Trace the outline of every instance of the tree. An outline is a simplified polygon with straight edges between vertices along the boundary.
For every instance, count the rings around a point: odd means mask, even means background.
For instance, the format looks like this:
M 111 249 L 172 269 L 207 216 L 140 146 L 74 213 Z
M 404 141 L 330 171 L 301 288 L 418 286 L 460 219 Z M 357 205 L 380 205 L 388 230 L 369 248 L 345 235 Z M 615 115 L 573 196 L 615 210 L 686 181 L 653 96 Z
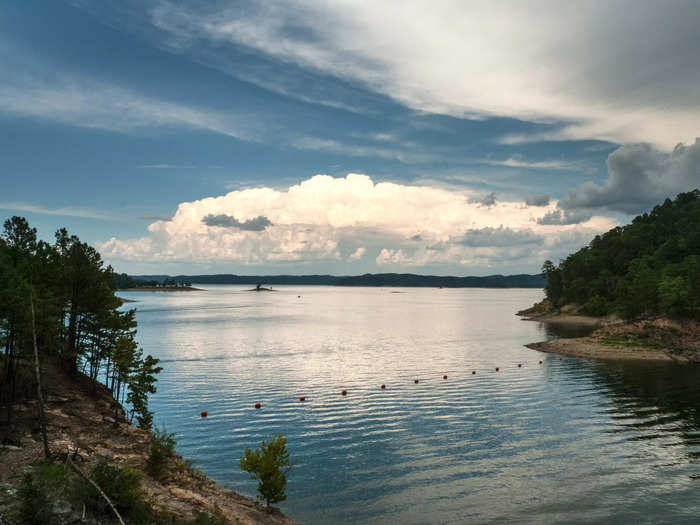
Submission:
M 278 433 L 268 442 L 262 441 L 261 449 L 252 450 L 247 448 L 240 460 L 241 469 L 250 473 L 251 478 L 259 480 L 258 486 L 259 498 L 265 501 L 268 508 L 270 504 L 286 500 L 287 496 L 285 492 L 287 474 L 290 466 L 289 453 L 286 448 L 287 438 Z

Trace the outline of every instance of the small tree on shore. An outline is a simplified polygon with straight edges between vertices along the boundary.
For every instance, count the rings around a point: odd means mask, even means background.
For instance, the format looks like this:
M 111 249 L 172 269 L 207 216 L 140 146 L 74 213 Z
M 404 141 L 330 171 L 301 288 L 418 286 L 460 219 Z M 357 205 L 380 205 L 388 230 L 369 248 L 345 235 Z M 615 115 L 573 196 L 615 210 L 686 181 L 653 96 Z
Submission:
M 286 500 L 286 477 L 290 466 L 289 453 L 286 447 L 287 438 L 278 433 L 268 442 L 262 441 L 261 449 L 252 450 L 247 448 L 240 460 L 241 469 L 250 473 L 251 478 L 259 480 L 258 486 L 259 498 L 264 501 L 269 509 L 270 504 Z

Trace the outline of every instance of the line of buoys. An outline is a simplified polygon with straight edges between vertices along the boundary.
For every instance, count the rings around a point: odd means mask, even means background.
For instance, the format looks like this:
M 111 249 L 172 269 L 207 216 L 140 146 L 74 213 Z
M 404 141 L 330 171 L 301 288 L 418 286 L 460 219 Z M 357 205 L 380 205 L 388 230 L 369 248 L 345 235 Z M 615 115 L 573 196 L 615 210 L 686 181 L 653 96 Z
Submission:
M 200 414 L 202 418 L 206 418 L 208 416 L 208 412 L 204 409 Z M 261 409 L 262 405 L 259 401 L 254 404 L 255 409 Z M 344 388 L 341 392 L 341 396 L 346 396 L 348 391 Z M 300 402 L 304 402 L 307 398 L 304 396 L 300 396 L 299 399 Z M 419 384 L 419 379 L 414 377 L 414 384 Z M 382 389 L 386 389 L 386 384 L 381 384 L 380 387 Z M 443 380 L 445 380 L 449 377 L 446 375 L 442 375 Z M 522 368 L 522 363 L 518 363 L 517 366 L 518 368 Z M 476 375 L 476 370 L 472 370 L 471 373 L 472 375 Z M 496 372 L 500 371 L 500 367 L 495 367 Z M 542 360 L 537 361 L 540 365 L 544 363 Z M 559 357 L 559 361 L 563 361 L 563 357 Z
M 203 411 L 201 411 L 201 416 L 202 418 L 206 418 L 208 414 L 209 413 L 205 410 Z

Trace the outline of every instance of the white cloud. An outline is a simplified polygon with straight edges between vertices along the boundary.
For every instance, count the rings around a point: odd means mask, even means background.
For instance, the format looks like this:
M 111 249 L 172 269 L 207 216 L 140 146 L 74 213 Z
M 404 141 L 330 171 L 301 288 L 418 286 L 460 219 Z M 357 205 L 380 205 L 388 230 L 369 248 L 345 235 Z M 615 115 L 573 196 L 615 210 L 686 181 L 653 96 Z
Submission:
M 209 110 L 200 109 L 147 97 L 130 90 L 84 79 L 65 79 L 45 84 L 29 82 L 14 86 L 5 84 L 0 87 L 0 112 L 43 118 L 77 126 L 123 132 L 127 132 L 146 127 L 181 126 L 212 131 L 241 139 L 251 139 L 250 135 L 238 128 L 231 118 Z M 171 167 L 164 165 L 152 165 L 143 167 L 160 168 Z
M 511 157 L 503 160 L 483 160 L 482 163 L 490 165 L 517 168 L 551 170 L 577 171 L 584 169 L 580 162 L 576 162 L 559 160 L 534 161 L 530 161 L 517 157 Z
M 700 101 L 695 87 L 700 83 L 700 70 L 697 66 L 699 11 L 694 0 L 639 5 L 637 1 L 582 2 L 574 5 L 554 0 L 534 2 L 430 2 L 408 0 L 397 3 L 366 1 L 323 2 L 314 0 L 301 0 L 238 6 L 190 7 L 160 1 L 152 11 L 152 23 L 169 35 L 171 47 L 187 53 L 201 41 L 220 47 L 231 43 L 326 74 L 361 83 L 421 111 L 476 117 L 498 115 L 542 122 L 565 122 L 561 131 L 506 137 L 508 143 L 536 140 L 595 138 L 620 142 L 647 141 L 670 150 L 677 142 L 692 140 L 697 135 L 700 118 Z
M 55 65 L 46 62 L 23 49 L 18 49 L 0 41 L 0 62 L 5 63 L 3 80 L 0 84 L 0 113 L 4 113 L 50 120 L 70 125 L 121 132 L 132 132 L 143 128 L 158 127 L 181 127 L 207 130 L 241 139 L 255 140 L 257 135 L 247 119 L 211 109 L 178 103 L 143 94 L 134 90 L 115 84 L 97 80 L 79 73 L 54 72 Z M 163 169 L 175 167 L 167 164 L 152 164 L 141 167 Z
M 348 259 L 353 260 L 360 260 L 366 252 L 366 248 L 364 247 L 358 247 L 353 253 L 348 256 Z
M 21 202 L 0 202 L 0 209 L 4 209 L 28 213 L 33 213 L 45 215 L 64 216 L 71 217 L 95 219 L 114 221 L 123 220 L 120 217 L 106 213 L 102 211 L 89 208 L 73 207 L 50 208 L 45 206 Z
M 552 237 L 576 229 L 599 233 L 615 225 L 615 221 L 604 217 L 594 217 L 583 225 L 541 226 L 536 220 L 555 209 L 556 201 L 544 206 L 524 206 L 522 201 L 499 201 L 488 207 L 472 202 L 472 193 L 427 186 L 411 186 L 387 182 L 375 183 L 366 175 L 350 174 L 341 179 L 319 174 L 283 190 L 263 187 L 233 191 L 225 195 L 180 204 L 174 216 L 169 221 L 156 221 L 149 226 L 149 234 L 143 238 L 124 240 L 113 238 L 97 245 L 106 259 L 159 262 L 230 263 L 245 265 L 273 265 L 286 262 L 311 263 L 322 261 L 341 261 L 348 252 L 343 246 L 359 247 L 345 259 L 356 264 L 369 264 L 372 260 L 387 269 L 411 266 L 440 265 L 453 269 L 478 263 L 486 266 L 532 257 L 534 272 L 547 254 L 543 236 Z M 222 227 L 211 217 L 235 217 L 235 224 L 259 224 L 264 217 L 265 228 Z

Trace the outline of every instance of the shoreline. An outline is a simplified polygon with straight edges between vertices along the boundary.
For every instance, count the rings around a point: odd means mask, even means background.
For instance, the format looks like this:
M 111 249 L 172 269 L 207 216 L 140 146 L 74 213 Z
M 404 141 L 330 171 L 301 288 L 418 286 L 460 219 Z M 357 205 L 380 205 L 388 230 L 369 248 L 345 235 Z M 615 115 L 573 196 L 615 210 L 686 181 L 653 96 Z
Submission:
M 268 511 L 256 500 L 223 487 L 193 466 L 177 453 L 167 459 L 164 476 L 152 477 L 147 466 L 153 433 L 130 424 L 122 407 L 112 397 L 109 391 L 101 384 L 93 385 L 86 375 L 70 376 L 53 363 L 45 361 L 42 366 L 49 447 L 56 463 L 60 465 L 68 454 L 86 472 L 103 457 L 121 468 L 130 468 L 138 473 L 143 498 L 160 511 L 167 512 L 183 522 L 189 523 L 202 512 L 214 523 L 224 522 L 251 525 L 300 525 L 297 521 L 273 507 Z M 26 398 L 15 404 L 15 416 L 12 428 L 6 429 L 8 444 L 0 447 L 0 508 L 0 522 L 15 515 L 19 504 L 18 490 L 21 485 L 24 472 L 34 469 L 43 459 L 43 447 L 36 423 L 37 403 L 36 398 Z M 80 508 L 69 504 L 70 497 L 67 493 L 61 503 L 71 509 L 60 516 L 53 516 L 56 523 L 80 522 Z M 111 515 L 100 519 L 106 524 L 116 523 Z M 231 461 L 234 466 L 236 454 L 231 452 Z
M 632 360 L 678 362 L 690 362 L 681 358 L 674 358 L 661 349 L 644 346 L 634 346 L 622 347 L 604 344 L 592 337 L 582 337 L 580 338 L 560 338 L 547 341 L 525 344 L 527 348 L 546 353 L 558 354 L 569 357 L 605 360 Z
M 607 360 L 622 360 L 659 361 L 683 363 L 700 363 L 700 324 L 696 322 L 682 321 L 675 321 L 665 318 L 657 318 L 626 322 L 614 315 L 599 317 L 586 316 L 575 313 L 576 308 L 573 304 L 563 312 L 554 312 L 548 307 L 548 303 L 543 302 L 516 313 L 525 321 L 534 321 L 555 325 L 589 327 L 594 330 L 587 336 L 568 338 L 564 337 L 523 345 L 528 348 L 547 353 L 553 353 L 571 357 Z

